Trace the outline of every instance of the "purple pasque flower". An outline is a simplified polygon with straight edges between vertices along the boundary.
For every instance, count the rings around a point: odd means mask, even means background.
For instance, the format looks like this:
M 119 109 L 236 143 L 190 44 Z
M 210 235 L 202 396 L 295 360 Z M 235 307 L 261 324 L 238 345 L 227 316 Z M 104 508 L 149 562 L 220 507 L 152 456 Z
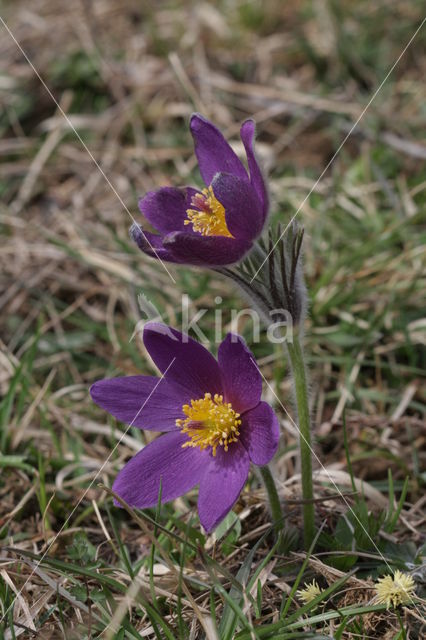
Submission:
M 162 503 L 171 501 L 199 484 L 198 508 L 201 524 L 209 532 L 228 514 L 236 501 L 248 477 L 250 462 L 262 466 L 267 464 L 276 452 L 279 436 L 278 420 L 270 406 L 261 400 L 262 379 L 251 353 L 241 337 L 229 333 L 219 347 L 217 360 L 198 342 L 165 325 L 152 322 L 145 325 L 143 337 L 145 346 L 155 364 L 164 376 L 160 378 L 141 375 L 100 380 L 90 388 L 94 402 L 123 422 L 136 427 L 165 433 L 146 446 L 123 467 L 113 485 L 113 490 L 130 505 L 137 508 L 148 508 L 157 504 L 161 484 Z
M 206 185 L 205 189 L 165 187 L 148 193 L 139 203 L 140 210 L 158 233 L 143 232 L 138 225 L 132 225 L 131 235 L 142 251 L 151 256 L 172 262 L 210 267 L 214 267 L 232 264 L 240 260 L 250 249 L 254 241 L 262 231 L 268 211 L 268 197 L 265 183 L 254 153 L 255 122 L 247 119 L 241 127 L 240 134 L 247 155 L 248 172 L 218 128 L 199 114 L 192 114 L 190 125 L 201 175 Z

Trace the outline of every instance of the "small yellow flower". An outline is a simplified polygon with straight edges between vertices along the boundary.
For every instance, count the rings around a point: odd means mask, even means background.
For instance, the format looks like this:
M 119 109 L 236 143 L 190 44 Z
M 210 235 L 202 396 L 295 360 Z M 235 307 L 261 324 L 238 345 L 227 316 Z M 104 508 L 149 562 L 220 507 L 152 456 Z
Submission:
M 376 601 L 380 604 L 386 604 L 387 610 L 391 606 L 396 607 L 401 604 L 407 604 L 411 602 L 413 593 L 415 588 L 415 584 L 412 577 L 398 570 L 396 570 L 393 577 L 388 575 L 378 580 L 376 586 L 376 593 L 377 591 Z
M 297 597 L 301 600 L 306 604 L 310 603 L 313 600 L 322 593 L 322 589 L 318 585 L 318 583 L 314 579 L 311 584 L 305 585 L 305 588 L 296 592 Z

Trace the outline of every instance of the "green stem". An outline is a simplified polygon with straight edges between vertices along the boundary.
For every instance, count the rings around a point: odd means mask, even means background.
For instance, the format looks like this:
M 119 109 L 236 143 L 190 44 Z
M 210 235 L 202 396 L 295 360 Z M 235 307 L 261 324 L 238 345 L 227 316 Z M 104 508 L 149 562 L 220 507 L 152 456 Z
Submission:
M 304 503 L 303 508 L 304 532 L 305 549 L 309 548 L 315 536 L 315 529 L 313 495 L 312 464 L 312 454 L 310 421 L 306 375 L 302 349 L 297 335 L 293 333 L 293 342 L 286 342 L 292 367 L 295 389 L 299 426 L 299 446 L 301 462 L 302 490 Z
M 267 465 L 259 468 L 268 496 L 275 532 L 277 539 L 283 528 L 284 520 L 279 497 L 274 479 L 270 469 Z

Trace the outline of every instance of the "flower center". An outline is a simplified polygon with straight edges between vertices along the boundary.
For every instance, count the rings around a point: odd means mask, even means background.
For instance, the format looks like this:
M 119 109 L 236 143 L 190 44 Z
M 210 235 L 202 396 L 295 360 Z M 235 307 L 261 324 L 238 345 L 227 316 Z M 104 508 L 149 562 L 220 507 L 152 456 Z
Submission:
M 222 395 L 215 394 L 213 398 L 210 393 L 205 393 L 204 398 L 192 400 L 190 405 L 183 405 L 182 410 L 187 417 L 183 419 L 177 419 L 176 424 L 190 439 L 181 446 L 185 447 L 199 447 L 201 451 L 211 446 L 213 456 L 215 456 L 217 447 L 222 445 L 227 452 L 229 443 L 237 441 L 240 434 L 239 427 L 241 425 L 240 414 L 233 411 L 231 403 L 224 403 Z
M 191 200 L 191 204 L 194 208 L 187 209 L 187 218 L 184 222 L 185 225 L 192 224 L 193 230 L 200 233 L 205 236 L 220 236 L 233 237 L 228 229 L 225 218 L 225 207 L 216 199 L 211 185 L 200 193 L 196 193 Z

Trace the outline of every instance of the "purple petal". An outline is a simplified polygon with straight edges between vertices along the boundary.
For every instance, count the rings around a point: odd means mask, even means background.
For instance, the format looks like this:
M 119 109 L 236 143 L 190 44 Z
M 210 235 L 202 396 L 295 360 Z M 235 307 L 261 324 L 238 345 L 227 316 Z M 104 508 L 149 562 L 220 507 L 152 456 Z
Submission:
M 252 354 L 241 337 L 237 335 L 229 333 L 220 345 L 218 352 L 218 361 L 222 376 L 225 397 L 226 401 L 231 403 L 233 409 L 240 413 L 257 406 L 261 399 L 262 387 L 262 377 L 256 365 Z
M 142 252 L 151 257 L 170 262 L 178 263 L 181 261 L 172 255 L 168 249 L 163 247 L 162 237 L 156 234 L 151 233 L 147 231 L 143 231 L 139 225 L 133 224 L 131 227 L 129 232 L 132 239 L 137 245 Z
M 191 207 L 191 201 L 197 190 L 189 187 L 182 189 L 171 187 L 164 187 L 158 190 L 149 192 L 139 202 L 139 209 L 146 219 L 162 234 L 166 234 L 173 231 L 184 231 L 191 232 L 192 226 L 183 224 L 187 218 L 187 209 Z
M 164 247 L 174 258 L 176 262 L 185 263 L 190 265 L 212 267 L 232 264 L 239 261 L 251 248 L 251 243 L 243 239 L 236 239 L 223 236 L 202 236 L 190 235 L 181 231 L 166 235 L 163 241 Z
M 219 367 L 215 359 L 206 348 L 188 336 L 162 324 L 151 322 L 145 325 L 143 336 L 144 344 L 155 364 L 165 376 L 168 382 L 184 386 L 190 393 L 192 399 L 202 398 L 206 392 L 214 394 L 222 392 L 222 385 Z
M 190 126 L 191 132 L 194 140 L 195 150 L 201 175 L 206 185 L 210 185 L 216 173 L 221 172 L 227 172 L 237 176 L 244 180 L 248 181 L 248 176 L 246 170 L 241 162 L 221 133 L 212 123 L 199 114 L 195 114 L 191 117 Z
M 260 402 L 256 408 L 250 410 L 242 416 L 242 424 L 240 428 L 240 440 L 249 454 L 251 461 L 255 464 L 261 466 L 268 464 L 275 454 L 278 446 L 279 438 L 279 425 L 277 417 L 270 406 L 265 402 Z
M 122 422 L 135 427 L 157 431 L 166 431 L 177 430 L 175 423 L 177 418 L 182 417 L 182 405 L 190 400 L 189 394 L 186 388 L 169 385 L 165 379 L 140 375 L 136 376 L 121 377 L 101 380 L 93 384 L 90 390 L 91 395 L 94 402 Z
M 188 440 L 186 435 L 179 432 L 172 432 L 159 437 L 148 445 L 128 462 L 117 476 L 112 488 L 122 499 L 132 507 L 141 508 L 153 507 L 157 504 L 161 484 L 162 504 L 182 495 L 199 483 L 205 469 L 207 454 L 202 452 L 197 448 L 186 447 L 182 449 L 182 444 Z M 116 506 L 120 506 L 117 501 Z
M 240 442 L 231 444 L 227 453 L 221 447 L 217 449 L 216 457 L 210 456 L 207 468 L 200 481 L 198 504 L 199 520 L 207 532 L 213 530 L 232 508 L 245 484 L 248 476 L 250 461 L 248 454 Z
M 259 165 L 255 155 L 253 146 L 255 134 L 255 124 L 253 120 L 246 120 L 243 124 L 240 130 L 240 135 L 245 148 L 247 157 L 251 183 L 262 205 L 263 218 L 265 219 L 268 209 L 268 195 L 265 182 Z
M 262 230 L 264 219 L 260 203 L 256 193 L 250 183 L 228 173 L 218 173 L 212 182 L 212 186 L 215 196 L 225 209 L 225 217 L 227 226 L 231 234 L 237 239 L 243 239 L 251 242 Z

